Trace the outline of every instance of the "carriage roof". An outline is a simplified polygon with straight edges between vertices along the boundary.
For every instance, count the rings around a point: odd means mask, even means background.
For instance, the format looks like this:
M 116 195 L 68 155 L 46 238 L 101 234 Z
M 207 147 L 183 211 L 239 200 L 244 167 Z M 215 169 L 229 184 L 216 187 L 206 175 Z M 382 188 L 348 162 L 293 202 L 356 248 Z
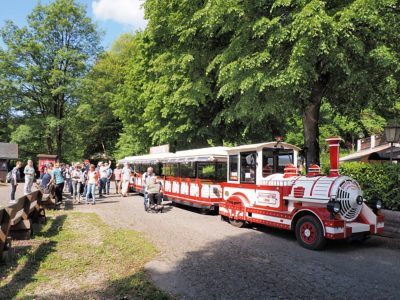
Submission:
M 301 150 L 300 148 L 291 144 L 283 142 L 263 142 L 265 143 L 260 143 L 247 145 L 243 145 L 235 147 L 232 147 L 227 150 L 228 154 L 241 152 L 248 151 L 258 151 L 263 149 L 264 148 L 268 148 L 287 149 L 291 149 L 297 151 L 297 152 Z
M 197 149 L 180 151 L 176 152 L 173 156 L 167 159 L 166 162 L 208 162 L 227 161 L 227 153 L 228 147 L 219 146 L 215 147 L 210 147 Z
M 159 163 L 196 162 L 194 161 L 202 162 L 206 162 L 227 161 L 227 151 L 228 147 L 217 146 L 219 147 L 211 147 L 189 150 L 179 151 L 175 153 L 168 153 L 150 154 L 135 156 L 129 156 L 120 161 L 121 164 L 126 162 L 131 163 L 154 164 Z

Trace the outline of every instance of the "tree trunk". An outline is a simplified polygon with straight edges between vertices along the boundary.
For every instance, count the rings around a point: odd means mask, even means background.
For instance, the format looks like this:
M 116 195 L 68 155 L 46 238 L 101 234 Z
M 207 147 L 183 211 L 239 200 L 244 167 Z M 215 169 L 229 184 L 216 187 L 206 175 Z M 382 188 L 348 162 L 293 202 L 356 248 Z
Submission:
M 57 95 L 55 99 L 55 117 L 60 121 L 62 121 L 64 117 L 64 107 L 65 99 L 64 94 L 60 93 L 62 94 Z M 63 128 L 64 130 L 63 125 L 58 124 L 56 130 L 56 135 L 55 140 L 57 155 L 60 160 L 61 158 L 63 153 L 62 148 Z
M 318 98 L 314 98 L 304 107 L 302 115 L 302 120 L 304 131 L 304 143 L 306 159 L 307 171 L 310 164 L 319 164 L 319 156 L 320 152 L 319 145 L 319 120 L 321 101 L 322 97 Z
M 302 120 L 304 131 L 304 145 L 305 149 L 306 161 L 307 173 L 309 164 L 315 164 L 320 165 L 320 159 L 319 136 L 319 122 L 321 102 L 326 90 L 329 79 L 329 75 L 325 75 L 321 76 L 319 80 L 315 85 L 308 100 L 304 102 L 302 114 Z
M 63 130 L 61 126 L 58 126 L 57 129 L 56 135 L 56 139 L 57 155 L 60 160 L 62 156 L 62 144 Z
M 54 154 L 53 151 L 52 138 L 48 136 L 49 137 L 46 137 L 47 150 L 47 154 Z

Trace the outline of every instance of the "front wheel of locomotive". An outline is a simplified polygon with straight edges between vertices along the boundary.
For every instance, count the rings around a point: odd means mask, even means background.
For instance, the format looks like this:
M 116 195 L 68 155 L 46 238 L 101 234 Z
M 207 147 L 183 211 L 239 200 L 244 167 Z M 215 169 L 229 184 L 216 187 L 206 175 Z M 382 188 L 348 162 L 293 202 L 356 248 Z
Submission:
M 295 230 L 297 240 L 300 245 L 305 248 L 312 250 L 318 250 L 323 248 L 326 244 L 326 239 L 324 235 L 323 229 L 321 224 L 317 218 L 313 216 L 308 215 L 300 218 L 296 225 Z
M 239 228 L 241 228 L 245 226 L 245 221 L 241 220 L 229 219 L 229 223 L 233 226 Z

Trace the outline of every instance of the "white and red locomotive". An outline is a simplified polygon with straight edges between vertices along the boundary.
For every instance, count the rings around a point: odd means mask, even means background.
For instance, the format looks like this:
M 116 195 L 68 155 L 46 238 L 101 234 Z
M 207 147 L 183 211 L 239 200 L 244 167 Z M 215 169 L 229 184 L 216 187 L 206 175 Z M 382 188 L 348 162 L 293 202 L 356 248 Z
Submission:
M 371 234 L 382 233 L 384 228 L 384 217 L 379 211 L 381 203 L 377 202 L 372 203 L 373 209 L 366 205 L 359 184 L 353 179 L 346 176 L 340 176 L 338 172 L 339 148 L 340 138 L 329 138 L 330 156 L 331 167 L 328 176 L 322 175 L 318 166 L 312 166 L 309 173 L 305 176 L 298 176 L 295 159 L 298 148 L 288 144 L 280 143 L 272 150 L 268 144 L 261 144 L 237 147 L 228 149 L 228 181 L 222 184 L 223 190 L 223 200 L 219 207 L 219 213 L 233 225 L 239 227 L 247 223 L 257 223 L 288 230 L 294 230 L 299 243 L 304 247 L 310 249 L 320 249 L 324 246 L 327 239 L 343 239 L 356 236 L 363 238 Z M 279 167 L 285 166 L 283 174 L 275 173 Z M 284 164 L 289 160 L 294 162 L 290 164 Z
M 167 153 L 128 157 L 124 161 L 132 164 L 139 176 L 132 178 L 132 187 L 142 193 L 142 183 L 141 174 L 149 165 L 153 166 L 163 185 L 163 191 L 165 198 L 174 202 L 197 207 L 207 210 L 218 208 L 219 214 L 233 225 L 239 227 L 253 223 L 294 231 L 298 242 L 304 247 L 310 249 L 321 249 L 325 244 L 327 239 L 344 239 L 352 237 L 364 238 L 372 234 L 382 233 L 384 228 L 384 218 L 380 211 L 381 201 L 369 202 L 373 209 L 366 205 L 360 186 L 355 180 L 346 176 L 340 176 L 338 172 L 339 146 L 340 138 L 329 138 L 331 169 L 327 176 L 322 175 L 318 166 L 312 165 L 306 176 L 299 176 L 296 166 L 299 148 L 283 142 L 273 142 L 233 147 L 214 147 Z

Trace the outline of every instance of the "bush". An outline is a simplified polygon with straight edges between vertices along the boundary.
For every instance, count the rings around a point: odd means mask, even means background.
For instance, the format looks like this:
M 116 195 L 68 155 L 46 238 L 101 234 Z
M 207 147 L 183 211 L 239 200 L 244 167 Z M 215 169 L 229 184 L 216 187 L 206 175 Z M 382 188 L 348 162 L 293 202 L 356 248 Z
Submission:
M 340 174 L 348 176 L 358 181 L 364 193 L 364 198 L 369 199 L 382 199 L 385 208 L 399 210 L 400 208 L 400 165 L 396 164 L 390 164 L 386 163 L 382 164 L 372 164 L 360 162 L 350 162 L 340 164 Z

